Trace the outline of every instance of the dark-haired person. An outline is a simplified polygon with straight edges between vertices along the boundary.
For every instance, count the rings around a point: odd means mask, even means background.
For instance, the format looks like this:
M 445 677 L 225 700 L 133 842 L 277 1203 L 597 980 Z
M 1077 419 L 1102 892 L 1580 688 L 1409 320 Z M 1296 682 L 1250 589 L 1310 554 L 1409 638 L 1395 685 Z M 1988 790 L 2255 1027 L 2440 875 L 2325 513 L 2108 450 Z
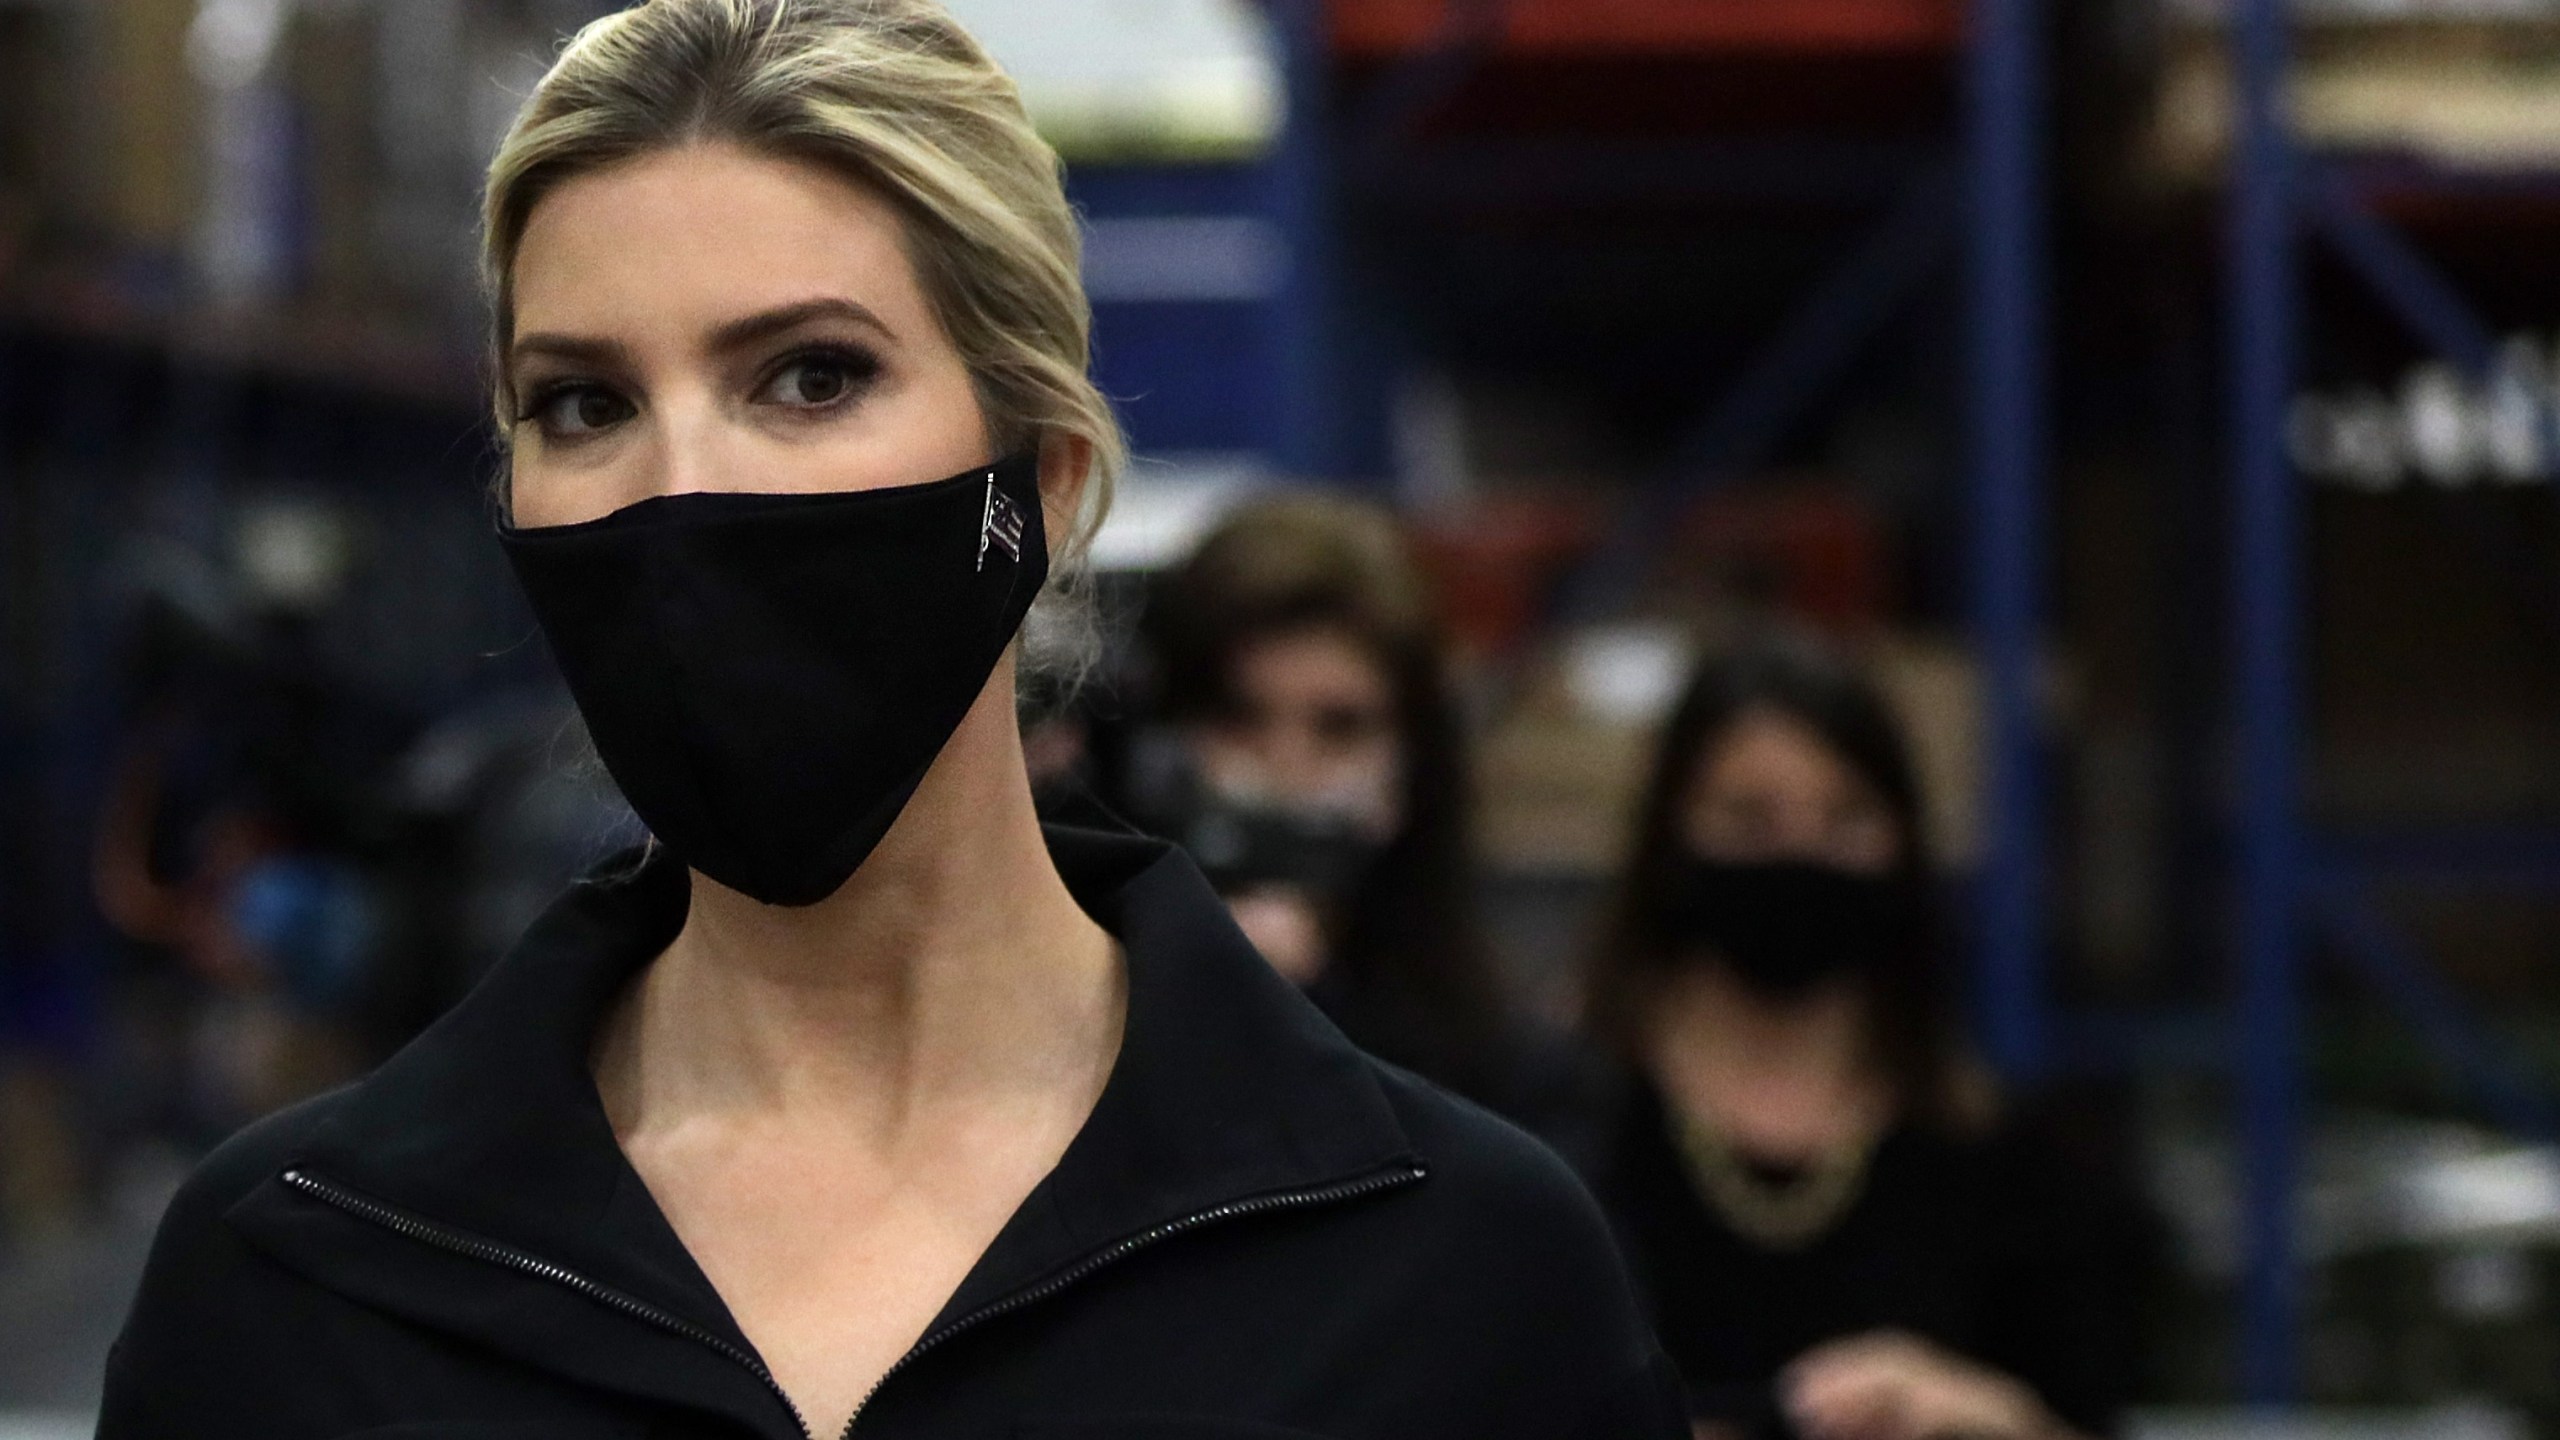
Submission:
M 1678 1436 L 1677 1402 L 1595 1205 L 1564 1165 L 1508 1128 L 1359 1053 L 1254 954 L 1191 864 L 1159 841 L 1043 828 L 1036 816 L 1014 698 L 1024 617 L 1079 556 L 1121 451 L 1111 411 L 1091 382 L 1076 219 L 1012 83 L 934 0 L 651 0 L 586 28 L 532 94 L 493 167 L 486 234 L 507 467 L 501 538 L 604 761 L 656 843 L 574 886 L 454 1012 L 367 1079 L 257 1124 L 219 1149 L 173 1200 L 107 1373 L 104 1440 L 337 1437 L 1310 1436 L 1374 1440 Z
M 1477 918 L 1466 739 L 1446 672 L 1445 636 L 1398 521 L 1382 508 L 1336 495 L 1300 491 L 1251 501 L 1229 516 L 1163 584 L 1148 612 L 1163 717 L 1179 740 L 1187 792 L 1167 827 L 1202 859 L 1250 939 L 1362 1047 L 1539 1128 L 1570 1099 L 1578 1072 L 1567 1049 L 1507 1015 Z
M 1683 1373 L 1701 1434 L 1845 1440 L 2028 1440 L 2108 1429 L 2132 1384 L 2137 1211 L 2006 1113 L 1996 1085 L 1962 1042 L 1950 975 L 1931 923 L 1922 803 L 1903 737 L 1881 697 L 1851 664 L 1807 639 L 1786 636 L 1745 647 L 1701 667 L 1666 728 L 1617 906 L 1587 989 L 1593 1034 L 1627 1060 L 1634 1078 L 1592 1166 L 1666 1347 Z

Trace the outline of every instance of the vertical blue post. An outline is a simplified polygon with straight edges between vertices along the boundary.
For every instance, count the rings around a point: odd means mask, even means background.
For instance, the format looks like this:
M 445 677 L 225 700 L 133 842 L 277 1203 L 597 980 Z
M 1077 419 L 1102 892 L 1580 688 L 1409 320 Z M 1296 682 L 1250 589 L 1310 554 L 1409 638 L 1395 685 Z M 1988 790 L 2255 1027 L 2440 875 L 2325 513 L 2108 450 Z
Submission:
M 13 874 L 0 882 L 0 1062 L 15 1036 L 21 977 L 29 946 L 26 865 L 40 833 L 30 814 L 27 756 L 22 755 L 23 704 L 30 699 L 20 667 L 27 658 L 14 647 L 23 630 L 18 618 L 25 579 L 8 571 L 16 554 L 33 553 L 19 533 L 24 523 L 20 441 L 8 425 L 17 412 L 13 387 L 18 377 L 18 337 L 0 330 L 0 811 L 17 833 L 0 833 L 0 864 L 8 864 Z
M 1280 53 L 1286 115 L 1279 145 L 1268 161 L 1271 215 L 1286 247 L 1284 276 L 1271 313 L 1271 391 L 1267 407 L 1270 452 L 1284 471 L 1299 477 L 1337 475 L 1343 461 L 1342 421 L 1336 388 L 1339 245 L 1334 179 L 1327 0 L 1276 0 L 1269 8 Z
M 2299 828 L 2299 490 L 2285 451 L 2284 426 L 2296 360 L 2296 211 L 2285 102 L 2289 38 L 2284 0 L 2238 0 L 2233 36 L 2238 84 L 2228 263 L 2235 515 L 2233 603 L 2237 635 L 2238 899 L 2241 1119 L 2247 1165 L 2242 1380 L 2249 1401 L 2273 1406 L 2296 1398 L 2300 1307 L 2293 1224 L 2300 1123 L 2302 841 Z
M 1979 1009 L 1991 1057 L 2013 1078 L 2030 1077 L 2046 1063 L 2040 956 L 2043 933 L 2043 793 L 2036 705 L 2036 656 L 2045 562 L 2046 258 L 2043 169 L 2042 0 L 1975 0 L 1971 71 L 1972 289 L 1973 623 L 1985 675 L 1984 851 L 1978 891 Z

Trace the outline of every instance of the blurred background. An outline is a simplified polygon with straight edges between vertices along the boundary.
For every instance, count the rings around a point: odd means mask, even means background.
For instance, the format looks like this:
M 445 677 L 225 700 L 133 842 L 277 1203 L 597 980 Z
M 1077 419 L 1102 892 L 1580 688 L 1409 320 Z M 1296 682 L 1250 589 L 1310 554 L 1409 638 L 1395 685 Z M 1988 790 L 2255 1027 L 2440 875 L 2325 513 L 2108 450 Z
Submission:
M 1471 772 L 1483 926 L 1518 1005 L 1559 1026 L 1648 774 L 1651 738 L 1703 649 L 1779 621 L 1859 655 L 1912 735 L 1979 1048 L 2014 1090 L 2062 1097 L 2161 1222 L 2131 1426 L 2143 1434 L 2274 1433 L 2560 1437 L 2560 258 L 2560 0 L 951 0 L 1019 78 L 1087 217 L 1099 368 L 1142 457 L 1099 548 L 1112 658 L 1060 741 L 1103 769 L 1145 700 L 1138 618 L 1152 582 L 1250 495 L 1320 485 L 1393 508 L 1445 626 Z M 157 1209 L 195 1156 L 264 1109 L 358 1074 L 463 992 L 568 876 L 634 832 L 594 767 L 493 543 L 472 218 L 480 166 L 563 35 L 614 6 L 598 0 L 0 0 L 0 1436 L 80 1433 Z

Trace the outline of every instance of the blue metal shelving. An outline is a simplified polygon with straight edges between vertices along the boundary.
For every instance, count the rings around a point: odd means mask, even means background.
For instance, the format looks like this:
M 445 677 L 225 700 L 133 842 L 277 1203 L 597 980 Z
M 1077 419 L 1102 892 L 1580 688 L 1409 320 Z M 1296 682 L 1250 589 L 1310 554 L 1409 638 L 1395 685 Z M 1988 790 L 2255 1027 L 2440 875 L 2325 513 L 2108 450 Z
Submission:
M 2240 808 L 2237 853 L 2238 945 L 2241 973 L 2241 1126 L 2249 1160 L 2243 1223 L 2248 1262 L 2244 1287 L 2243 1389 L 2253 1403 L 2292 1400 L 2300 1299 L 2293 1223 L 2301 1108 L 2300 765 L 2300 493 L 2285 452 L 2284 419 L 2293 383 L 2296 350 L 2294 165 L 2284 113 L 2287 24 L 2282 0 L 2242 0 L 2234 33 L 2240 90 L 2228 247 L 2234 554 L 2231 598 L 2238 630 L 2235 681 Z
M 1186 456 L 1242 460 L 1284 476 L 1355 484 L 1374 481 L 1386 466 L 1385 388 L 1373 373 L 1374 325 L 1354 300 L 1341 211 L 1344 121 L 1335 112 L 1325 0 L 1268 0 L 1285 102 L 1283 123 L 1267 152 L 1253 157 L 1149 163 L 1075 163 L 1068 172 L 1069 193 L 1087 222 L 1087 281 L 1095 307 L 1096 377 L 1118 402 L 1135 448 L 1149 457 Z
M 2343 169 L 2295 145 L 2286 121 L 2291 19 L 2285 0 L 2236 0 L 2233 22 L 2239 126 L 2232 162 L 2226 266 L 2234 543 L 2230 581 L 2236 628 L 2232 680 L 2239 786 L 2234 820 L 2239 1024 L 2233 1036 L 2247 1174 L 2242 1379 L 2247 1398 L 2266 1405 L 2298 1400 L 2303 1296 L 2297 1232 L 2304 1096 L 2305 987 L 2312 936 L 2325 938 L 2352 978 L 2384 997 L 2501 1126 L 2531 1139 L 2560 1142 L 2560 1111 L 2551 1082 L 2491 1035 L 2418 950 L 2395 932 L 2368 897 L 2377 880 L 2549 892 L 2560 887 L 2560 844 L 2550 832 L 2316 834 L 2301 811 L 2305 748 L 2305 490 L 2287 455 L 2286 424 L 2301 352 L 2300 253 L 2306 238 L 2318 237 L 2417 340 L 2482 381 L 2496 365 L 2493 332 L 2416 246 L 2368 208 Z
M 1973 625 L 1984 674 L 1984 848 L 1977 900 L 1979 1009 L 1987 1048 L 2005 1073 L 2022 1078 L 2041 1073 L 2049 1060 L 2042 946 L 2046 897 L 2043 751 L 2037 718 L 2037 655 L 2047 576 L 2047 324 L 2049 274 L 2044 161 L 2043 19 L 2040 0 L 1977 0 L 1970 74 L 1973 193 L 1970 265 Z
M 2006 1074 L 2028 1079 L 2047 1067 L 2045 749 L 2037 718 L 2038 651 L 2047 608 L 2048 251 L 2044 0 L 1973 0 L 1964 134 L 1943 146 L 1808 136 L 1607 147 L 1581 142 L 1475 147 L 1452 141 L 1397 155 L 1397 139 L 1496 50 L 1505 0 L 1450 5 L 1442 38 L 1377 87 L 1377 99 L 1348 127 L 1331 116 L 1322 0 L 1272 0 L 1289 71 L 1290 125 L 1275 167 L 1291 274 L 1279 371 L 1294 473 L 1341 475 L 1365 455 L 1343 397 L 1377 387 L 1346 382 L 1334 178 L 1345 163 L 1393 161 L 1419 195 L 1550 193 L 1570 198 L 1672 193 L 1882 202 L 1867 234 L 1809 291 L 1733 383 L 1710 403 L 1667 469 L 1639 495 L 1608 539 L 1563 589 L 1565 619 L 1605 616 L 1625 601 L 1674 519 L 1699 493 L 1758 465 L 1892 319 L 1957 259 L 1965 261 L 1973 590 L 1969 603 L 1985 682 L 1985 848 L 1975 897 L 1976 1007 L 1989 1053 Z

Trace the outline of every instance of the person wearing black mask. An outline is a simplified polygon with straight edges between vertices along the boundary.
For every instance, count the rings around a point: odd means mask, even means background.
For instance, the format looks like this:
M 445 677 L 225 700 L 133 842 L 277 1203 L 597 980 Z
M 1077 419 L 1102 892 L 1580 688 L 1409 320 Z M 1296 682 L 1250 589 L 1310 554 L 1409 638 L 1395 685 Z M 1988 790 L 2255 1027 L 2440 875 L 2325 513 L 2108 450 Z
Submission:
M 1901 734 L 1879 694 L 1850 663 L 1808 638 L 1786 635 L 1749 644 L 1700 667 L 1665 730 L 1625 876 L 1585 992 L 1591 1032 L 1628 1062 L 1630 1082 L 1585 1163 L 1618 1228 L 1663 1340 L 1683 1373 L 1699 1435 L 1837 1440 L 2028 1440 L 2108 1430 L 2129 1393 L 2135 1348 L 2133 1253 L 2140 1219 L 2095 1176 L 2022 1124 L 1964 1043 L 1935 931 L 1921 797 Z
M 1226 518 L 1161 584 L 1145 616 L 1161 727 L 1143 750 L 1135 813 L 1187 847 L 1227 898 L 1247 938 L 1366 1050 L 1515 1116 L 1531 1098 L 1520 1037 L 1499 994 L 1476 915 L 1466 739 L 1446 674 L 1444 635 L 1431 597 L 1395 517 L 1377 506 L 1337 495 L 1301 492 L 1254 499 Z
M 492 169 L 487 219 L 507 470 L 500 537 L 605 762 L 654 840 L 575 886 L 455 1011 L 366 1080 L 261 1122 L 217 1151 L 172 1202 L 106 1378 L 104 1440 L 390 1436 L 981 1436 L 1671 1437 L 1677 1396 L 1595 1206 L 1563 1163 L 1484 1115 L 1361 1054 L 1256 957 L 1194 867 L 1163 843 L 1039 825 L 1014 706 L 1020 626 L 1081 550 L 1118 457 L 1119 433 L 1089 377 L 1075 216 L 1012 84 L 934 0 L 652 0 L 587 28 L 535 90 Z

